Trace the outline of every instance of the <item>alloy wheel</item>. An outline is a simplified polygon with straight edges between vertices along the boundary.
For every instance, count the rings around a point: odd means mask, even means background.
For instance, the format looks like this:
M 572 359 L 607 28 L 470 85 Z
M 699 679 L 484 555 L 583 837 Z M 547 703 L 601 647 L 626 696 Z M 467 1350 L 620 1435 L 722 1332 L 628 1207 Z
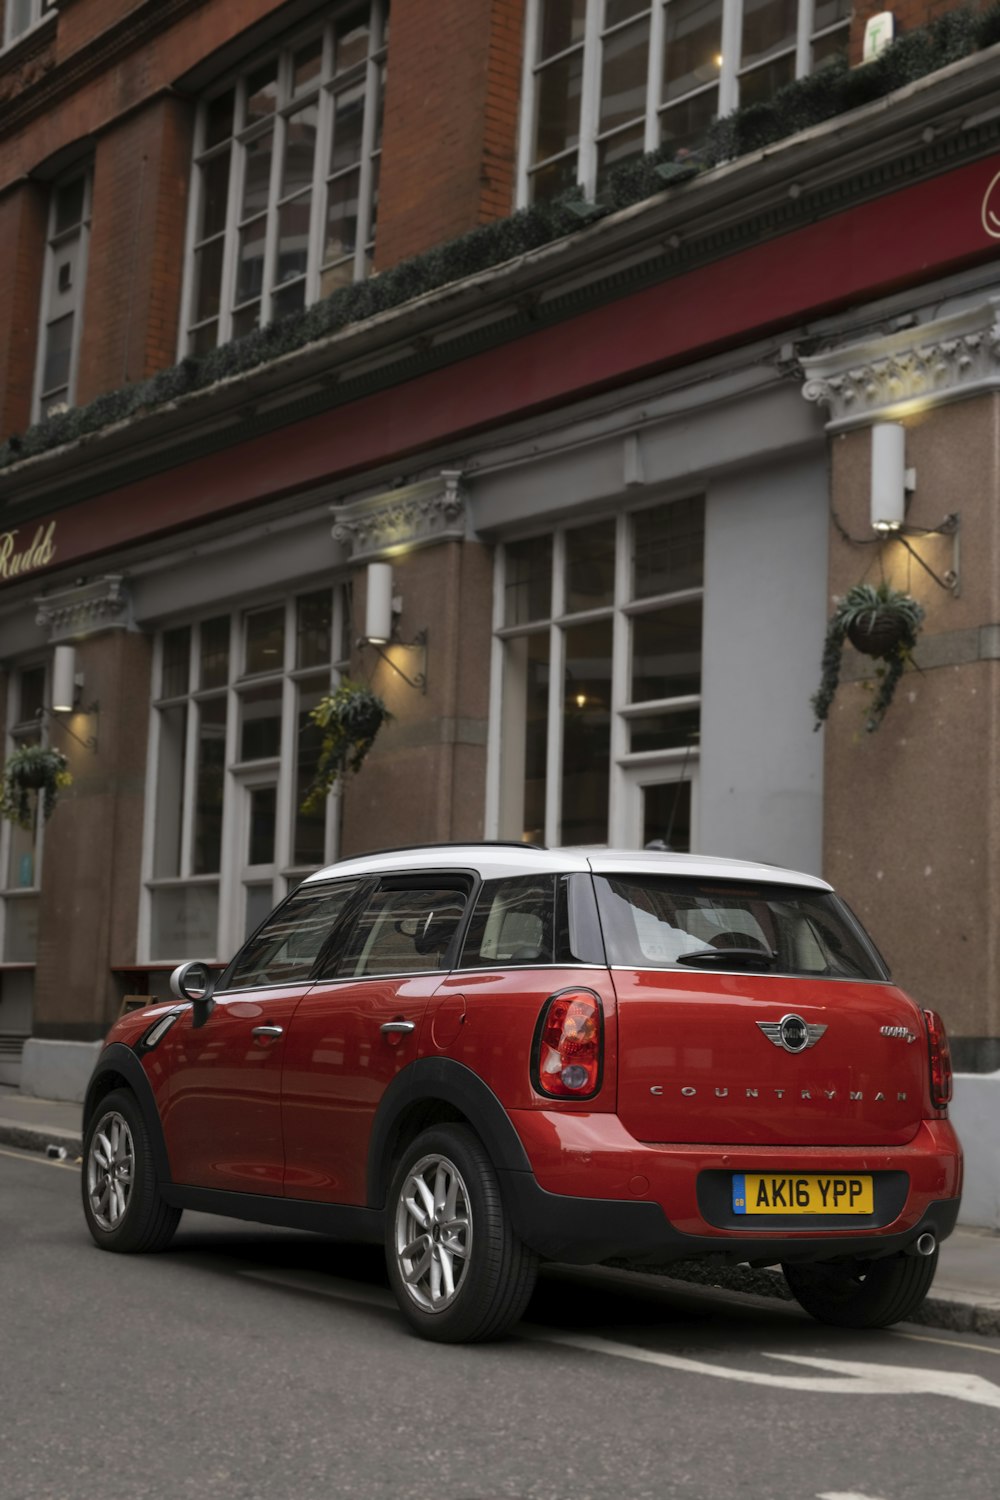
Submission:
M 445 1156 L 435 1154 L 422 1157 L 408 1173 L 398 1199 L 395 1223 L 395 1252 L 400 1274 L 408 1295 L 423 1311 L 440 1313 L 452 1304 L 459 1293 L 468 1270 L 472 1250 L 473 1228 L 467 1187 L 455 1164 Z
M 121 1225 L 128 1208 L 134 1178 L 135 1152 L 131 1131 L 125 1118 L 119 1112 L 112 1112 L 102 1119 L 91 1141 L 87 1162 L 87 1182 L 90 1207 L 96 1226 L 107 1232 L 115 1231 Z

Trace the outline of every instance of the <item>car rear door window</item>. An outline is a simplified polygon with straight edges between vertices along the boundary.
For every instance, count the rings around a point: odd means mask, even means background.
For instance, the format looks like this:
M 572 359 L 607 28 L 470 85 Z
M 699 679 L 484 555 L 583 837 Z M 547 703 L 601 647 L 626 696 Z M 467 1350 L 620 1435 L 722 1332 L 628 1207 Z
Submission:
M 461 962 L 462 968 L 553 964 L 556 920 L 556 876 L 546 876 L 521 877 L 488 881 L 483 886 L 471 919 Z
M 449 951 L 464 913 L 467 899 L 464 889 L 443 886 L 397 887 L 384 885 L 370 894 L 336 962 L 335 977 L 361 977 L 426 972 L 446 967 Z
M 325 945 L 333 933 L 359 883 L 348 881 L 326 886 L 303 885 L 278 907 L 238 953 L 223 977 L 218 989 L 232 989 L 308 981 Z

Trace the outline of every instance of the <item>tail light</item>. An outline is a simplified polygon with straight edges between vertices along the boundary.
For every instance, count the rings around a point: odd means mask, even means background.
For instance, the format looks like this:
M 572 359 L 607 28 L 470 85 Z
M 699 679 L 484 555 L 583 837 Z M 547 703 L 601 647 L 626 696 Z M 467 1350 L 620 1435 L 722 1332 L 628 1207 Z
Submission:
M 927 1028 L 929 1049 L 931 1102 L 935 1109 L 945 1110 L 952 1097 L 952 1071 L 950 1049 L 944 1024 L 940 1016 L 933 1010 L 925 1009 L 924 1016 Z
M 592 1097 L 600 1089 L 603 1057 L 603 1012 L 600 998 L 592 991 L 574 988 L 551 995 L 543 1007 L 536 1030 L 532 1055 L 532 1084 L 539 1093 L 556 1098 L 586 1099 Z

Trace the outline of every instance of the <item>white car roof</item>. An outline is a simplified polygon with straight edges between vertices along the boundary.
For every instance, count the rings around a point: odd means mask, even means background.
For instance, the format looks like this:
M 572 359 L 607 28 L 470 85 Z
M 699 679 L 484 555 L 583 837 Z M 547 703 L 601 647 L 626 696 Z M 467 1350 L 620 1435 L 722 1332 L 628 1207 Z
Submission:
M 649 850 L 621 850 L 602 848 L 542 849 L 528 844 L 475 842 L 428 845 L 381 851 L 342 860 L 307 877 L 307 883 L 360 874 L 400 873 L 451 869 L 474 870 L 484 879 L 546 873 L 636 874 L 726 879 L 803 887 L 827 891 L 832 889 L 827 882 L 813 875 L 761 863 L 712 856 Z

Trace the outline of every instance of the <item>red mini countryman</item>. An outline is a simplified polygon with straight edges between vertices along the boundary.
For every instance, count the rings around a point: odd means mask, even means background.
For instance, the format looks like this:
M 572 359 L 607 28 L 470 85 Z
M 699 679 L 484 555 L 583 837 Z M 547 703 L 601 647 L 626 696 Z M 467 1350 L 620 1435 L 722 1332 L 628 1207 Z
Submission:
M 83 1211 L 98 1246 L 123 1253 L 163 1249 L 185 1207 L 385 1245 L 389 1279 L 403 1314 L 421 1336 L 452 1343 L 498 1337 L 524 1312 L 541 1258 L 587 1264 L 618 1256 L 662 1266 L 680 1258 L 781 1267 L 795 1298 L 818 1320 L 855 1327 L 882 1326 L 911 1315 L 930 1289 L 941 1241 L 956 1224 L 962 1176 L 961 1149 L 946 1115 L 952 1080 L 942 1020 L 903 994 L 858 922 L 823 880 L 779 868 L 683 855 L 473 844 L 390 851 L 338 863 L 305 880 L 264 922 L 220 976 L 189 962 L 171 977 L 176 1000 L 124 1016 L 111 1029 L 84 1103 Z

